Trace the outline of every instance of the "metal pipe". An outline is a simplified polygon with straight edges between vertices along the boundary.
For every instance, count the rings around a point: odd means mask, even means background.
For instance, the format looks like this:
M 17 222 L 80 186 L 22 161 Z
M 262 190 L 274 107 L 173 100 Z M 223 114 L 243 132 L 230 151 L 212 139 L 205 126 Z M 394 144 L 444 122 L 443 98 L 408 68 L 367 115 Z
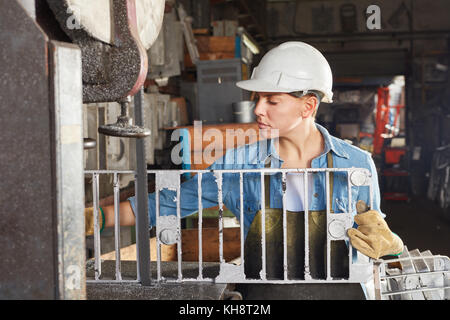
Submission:
M 150 241 L 149 226 L 148 203 L 148 175 L 147 171 L 145 139 L 136 139 L 136 178 L 135 185 L 137 205 L 136 226 L 137 254 L 137 258 L 138 278 L 143 286 L 151 286 L 150 256 Z M 144 120 L 143 109 L 143 86 L 134 97 L 134 102 L 135 106 L 134 110 L 135 116 L 135 124 L 138 126 L 143 125 Z

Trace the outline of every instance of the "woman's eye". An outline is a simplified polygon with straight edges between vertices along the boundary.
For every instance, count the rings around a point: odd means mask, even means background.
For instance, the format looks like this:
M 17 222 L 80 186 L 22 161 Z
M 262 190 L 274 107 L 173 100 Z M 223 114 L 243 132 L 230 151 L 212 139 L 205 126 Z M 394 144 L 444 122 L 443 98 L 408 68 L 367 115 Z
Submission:
M 269 99 L 268 103 L 271 105 L 277 105 L 277 102 L 271 101 Z

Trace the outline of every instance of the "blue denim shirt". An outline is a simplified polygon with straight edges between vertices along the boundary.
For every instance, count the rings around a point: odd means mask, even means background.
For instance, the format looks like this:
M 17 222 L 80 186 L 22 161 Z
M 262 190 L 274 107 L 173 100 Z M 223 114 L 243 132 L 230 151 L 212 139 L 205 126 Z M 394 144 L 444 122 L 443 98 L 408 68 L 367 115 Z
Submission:
M 318 124 L 315 125 L 324 137 L 325 146 L 321 155 L 312 160 L 311 168 L 327 168 L 327 153 L 332 152 L 333 168 L 367 168 L 372 175 L 373 203 L 373 209 L 379 211 L 384 219 L 385 215 L 380 211 L 380 194 L 377 173 L 371 154 L 342 140 L 330 135 L 326 129 Z M 213 163 L 207 170 L 252 169 L 264 168 L 269 159 L 271 168 L 281 168 L 283 161 L 276 152 L 274 140 L 270 139 L 228 150 L 224 156 Z M 356 215 L 356 201 L 363 200 L 370 205 L 369 187 L 365 186 L 359 187 L 352 187 L 352 201 L 350 210 L 348 210 L 348 189 L 347 174 L 343 172 L 335 172 L 332 200 L 332 209 L 334 213 L 349 212 Z M 254 173 L 246 173 L 243 180 L 244 208 L 244 231 L 245 237 L 257 212 L 261 208 L 261 181 L 260 174 Z M 223 173 L 222 197 L 224 205 L 240 220 L 240 200 L 239 173 Z M 181 184 L 181 216 L 185 217 L 198 212 L 198 174 Z M 216 178 L 212 172 L 203 173 L 202 184 L 202 208 L 214 207 L 218 205 L 218 189 Z M 325 173 L 313 173 L 314 179 L 312 194 L 312 200 L 309 204 L 309 210 L 326 210 Z M 270 176 L 270 208 L 282 208 L 282 193 L 281 172 Z M 160 193 L 160 215 L 176 215 L 176 195 L 175 191 L 163 189 Z M 155 226 L 155 193 L 150 193 L 148 197 L 150 226 Z M 134 212 L 136 212 L 136 200 L 134 196 L 129 199 Z

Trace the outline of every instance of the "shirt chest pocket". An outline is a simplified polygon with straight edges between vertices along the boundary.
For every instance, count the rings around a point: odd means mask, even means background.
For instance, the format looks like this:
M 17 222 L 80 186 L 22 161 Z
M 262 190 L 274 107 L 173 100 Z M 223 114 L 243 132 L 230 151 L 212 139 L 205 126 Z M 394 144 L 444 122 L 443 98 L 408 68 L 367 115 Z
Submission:
M 356 209 L 356 205 L 358 194 L 358 189 L 356 188 L 352 188 L 351 200 L 350 204 L 351 206 L 350 211 L 348 207 L 349 205 L 349 200 L 348 189 L 346 188 L 342 188 L 338 193 L 334 200 L 335 212 L 339 213 L 346 212 L 354 212 Z

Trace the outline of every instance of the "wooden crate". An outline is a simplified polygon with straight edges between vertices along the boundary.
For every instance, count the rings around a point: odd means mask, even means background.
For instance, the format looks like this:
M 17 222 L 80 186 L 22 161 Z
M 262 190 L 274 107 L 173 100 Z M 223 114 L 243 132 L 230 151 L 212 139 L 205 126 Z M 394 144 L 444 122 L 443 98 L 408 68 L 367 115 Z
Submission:
M 199 132 L 194 134 L 194 126 L 185 127 L 189 132 L 190 141 L 189 142 L 191 154 L 190 153 L 191 167 L 192 170 L 200 170 L 205 169 L 209 166 L 216 160 L 224 155 L 226 151 L 231 148 L 235 148 L 245 144 L 249 144 L 257 142 L 260 138 L 258 125 L 255 123 L 236 123 L 232 124 L 227 124 L 205 125 L 201 126 L 203 135 L 207 130 L 212 129 L 218 130 L 221 134 L 222 140 L 215 141 L 212 137 L 211 141 L 205 141 Z M 244 134 L 247 134 L 244 139 L 239 139 L 235 136 L 231 137 L 230 134 L 227 138 L 227 132 L 228 128 L 235 131 L 239 129 L 243 130 Z M 202 156 L 206 148 L 209 150 L 217 150 L 217 152 L 211 152 L 211 159 L 204 159 Z M 195 159 L 202 159 L 202 163 L 196 163 Z M 199 140 L 194 142 L 194 138 Z
M 202 236 L 203 254 L 203 261 L 208 262 L 219 262 L 219 232 L 218 228 L 203 228 Z M 234 260 L 240 256 L 240 228 L 224 228 L 223 235 L 224 243 L 223 252 L 225 261 Z M 198 261 L 198 229 L 182 229 L 182 261 Z M 177 261 L 177 244 L 172 245 L 161 245 L 161 261 Z M 136 261 L 136 244 L 135 244 L 120 249 L 121 260 L 125 261 L 129 260 Z M 156 247 L 156 238 L 150 238 L 151 261 L 156 261 L 157 256 Z M 115 251 L 101 255 L 101 259 L 106 260 L 115 260 Z

